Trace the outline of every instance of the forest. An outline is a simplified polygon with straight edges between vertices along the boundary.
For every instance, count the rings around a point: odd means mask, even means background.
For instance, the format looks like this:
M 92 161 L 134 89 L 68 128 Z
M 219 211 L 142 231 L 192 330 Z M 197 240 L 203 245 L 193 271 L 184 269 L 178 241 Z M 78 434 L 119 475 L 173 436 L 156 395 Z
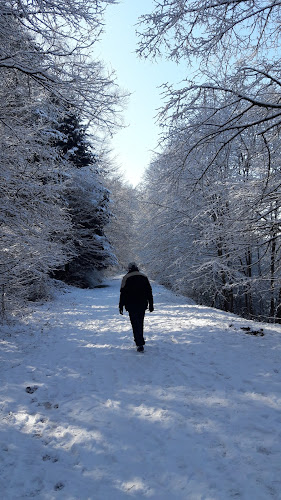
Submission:
M 115 74 L 108 71 L 102 61 L 93 58 L 93 46 L 104 30 L 104 11 L 117 0 L 57 0 L 53 2 L 46 0 L 0 0 L 0 138 L 1 172 L 0 255 L 1 319 L 6 321 L 24 312 L 30 302 L 49 298 L 57 279 L 85 289 L 97 286 L 106 274 L 124 268 L 129 260 L 136 260 L 155 281 L 202 304 L 235 313 L 246 318 L 275 323 L 281 321 L 281 241 L 280 226 L 281 192 L 280 137 L 281 115 L 280 3 L 275 0 L 228 0 L 224 1 L 162 0 L 153 3 L 152 11 L 140 17 L 137 28 L 139 42 L 135 57 L 157 59 L 161 57 L 186 63 L 186 79 L 176 86 L 163 82 L 163 105 L 157 119 L 161 127 L 160 148 L 147 167 L 143 180 L 135 189 L 126 182 L 110 158 L 110 138 L 122 125 L 122 111 L 129 97 L 119 86 Z M 189 79 L 189 66 L 196 64 L 196 76 Z

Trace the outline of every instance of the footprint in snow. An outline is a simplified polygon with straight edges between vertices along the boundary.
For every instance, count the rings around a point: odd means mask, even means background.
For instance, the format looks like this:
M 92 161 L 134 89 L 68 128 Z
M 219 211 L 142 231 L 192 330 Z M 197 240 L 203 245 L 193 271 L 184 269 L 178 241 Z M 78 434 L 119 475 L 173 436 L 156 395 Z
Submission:
M 63 489 L 64 488 L 64 484 L 62 482 L 58 482 L 54 487 L 55 491 L 58 491 Z
M 51 408 L 57 409 L 59 408 L 59 404 L 54 404 L 54 405 L 48 401 L 47 402 L 39 403 L 38 402 L 38 406 L 44 406 L 46 410 L 53 409 Z
M 29 394 L 33 394 L 36 390 L 37 392 L 38 386 L 28 386 L 29 387 L 26 387 L 25 391 Z
M 262 446 L 258 446 L 257 448 L 257 452 L 258 452 L 265 455 L 270 455 L 272 453 L 271 450 L 268 449 Z
M 54 463 L 58 462 L 58 458 L 56 457 L 51 457 L 51 456 L 47 454 L 43 456 L 42 459 L 44 462 L 47 461 L 52 461 L 50 462 Z

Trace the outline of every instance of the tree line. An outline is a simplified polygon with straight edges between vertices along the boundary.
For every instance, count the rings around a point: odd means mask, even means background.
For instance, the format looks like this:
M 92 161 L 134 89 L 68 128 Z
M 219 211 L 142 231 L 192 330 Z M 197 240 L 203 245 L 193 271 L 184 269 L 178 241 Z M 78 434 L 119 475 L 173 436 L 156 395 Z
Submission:
M 125 267 L 129 260 L 138 259 L 156 280 L 203 303 L 252 318 L 275 322 L 281 319 L 280 240 L 281 176 L 280 161 L 280 111 L 281 61 L 279 56 L 280 38 L 280 5 L 277 1 L 231 0 L 220 2 L 184 0 L 157 0 L 152 12 L 141 17 L 138 25 L 139 43 L 137 52 L 140 57 L 167 57 L 187 66 L 187 79 L 177 85 L 163 84 L 163 107 L 158 116 L 162 130 L 159 153 L 155 154 L 138 189 L 128 186 L 115 171 L 103 147 L 103 138 L 112 133 L 122 124 L 120 118 L 125 96 L 120 92 L 114 75 L 106 71 L 102 62 L 93 58 L 93 48 L 102 33 L 104 9 L 116 0 L 81 0 L 48 2 L 44 0 L 5 1 L 0 2 L 0 140 L 1 172 L 0 259 L 1 315 L 18 310 L 26 301 L 46 297 L 49 293 L 51 277 L 79 286 L 94 286 L 103 270 L 111 266 Z
M 281 321 L 280 236 L 281 178 L 280 155 L 281 68 L 280 51 L 280 3 L 273 1 L 228 0 L 224 2 L 182 0 L 158 1 L 153 11 L 140 19 L 140 41 L 138 52 L 143 57 L 156 57 L 163 55 L 185 64 L 189 73 L 193 70 L 193 75 L 176 86 L 163 84 L 164 104 L 158 117 L 162 130 L 160 153 L 156 155 L 147 171 L 141 194 L 142 217 L 145 223 L 141 223 L 143 247 L 140 254 L 155 278 L 163 283 L 192 297 L 198 302 L 221 308 L 247 317 L 270 321 Z
M 0 4 L 0 145 L 1 166 L 0 181 L 1 204 L 0 227 L 0 265 L 1 317 L 20 311 L 26 302 L 49 296 L 51 278 L 59 278 L 77 286 L 90 286 L 97 282 L 99 272 L 117 261 L 113 249 L 105 233 L 105 227 L 110 217 L 109 191 L 104 180 L 108 169 L 108 160 L 101 142 L 121 124 L 120 118 L 124 97 L 119 89 L 114 75 L 107 72 L 102 62 L 93 58 L 92 50 L 102 31 L 104 8 L 115 0 L 81 0 L 48 2 L 44 0 L 25 0 L 18 2 L 3 0 Z

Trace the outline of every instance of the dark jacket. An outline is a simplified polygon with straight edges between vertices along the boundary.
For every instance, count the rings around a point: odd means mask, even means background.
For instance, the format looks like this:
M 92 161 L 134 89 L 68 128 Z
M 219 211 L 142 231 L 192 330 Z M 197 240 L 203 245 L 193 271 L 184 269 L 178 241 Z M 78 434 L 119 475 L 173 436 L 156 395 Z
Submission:
M 137 306 L 146 310 L 149 303 L 149 310 L 152 311 L 153 309 L 153 300 L 152 289 L 148 279 L 145 275 L 138 271 L 130 271 L 123 277 L 121 285 L 120 294 L 119 309 L 123 309 L 123 305 L 128 312 Z

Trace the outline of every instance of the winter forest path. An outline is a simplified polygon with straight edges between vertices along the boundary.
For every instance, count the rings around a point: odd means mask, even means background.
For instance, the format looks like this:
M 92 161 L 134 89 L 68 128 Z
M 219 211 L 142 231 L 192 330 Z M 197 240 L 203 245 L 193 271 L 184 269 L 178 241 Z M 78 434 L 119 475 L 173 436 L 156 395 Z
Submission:
M 144 354 L 137 353 L 134 347 L 128 316 L 119 316 L 118 307 L 120 279 L 108 280 L 108 287 L 92 290 L 67 289 L 59 293 L 55 301 L 36 308 L 30 317 L 26 331 L 3 337 L 0 344 L 1 363 L 0 488 L 2 500 L 36 499 L 93 500 L 149 499 L 158 500 L 227 500 L 233 498 L 249 500 L 281 499 L 281 327 L 264 324 L 264 337 L 248 335 L 240 327 L 257 328 L 261 326 L 214 309 L 199 306 L 154 284 L 155 312 L 145 316 L 145 334 L 147 341 Z

